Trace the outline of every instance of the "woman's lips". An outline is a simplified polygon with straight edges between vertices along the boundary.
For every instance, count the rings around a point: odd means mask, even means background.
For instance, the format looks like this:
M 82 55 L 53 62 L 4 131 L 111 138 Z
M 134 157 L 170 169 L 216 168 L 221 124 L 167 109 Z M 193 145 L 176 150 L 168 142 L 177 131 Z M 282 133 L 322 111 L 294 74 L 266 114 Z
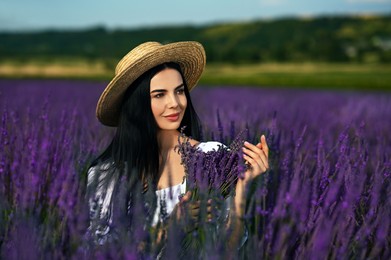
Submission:
M 176 113 L 174 114 L 170 114 L 172 115 L 165 116 L 168 120 L 174 122 L 178 120 L 179 118 L 180 113 Z

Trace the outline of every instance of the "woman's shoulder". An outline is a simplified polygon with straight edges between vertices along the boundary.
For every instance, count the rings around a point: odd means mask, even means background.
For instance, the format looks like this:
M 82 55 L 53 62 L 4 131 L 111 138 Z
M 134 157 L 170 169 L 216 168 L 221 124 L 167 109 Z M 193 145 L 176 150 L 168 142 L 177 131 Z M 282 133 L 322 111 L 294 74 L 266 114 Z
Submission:
M 105 161 L 107 162 L 101 162 L 93 164 L 88 168 L 88 174 L 92 174 L 93 175 L 97 173 L 98 172 L 107 171 L 112 165 L 113 167 L 114 162 L 110 161 Z
M 88 170 L 90 172 L 103 171 L 108 170 L 113 163 L 112 161 L 106 161 L 104 162 L 98 162 L 91 165 Z
M 106 174 L 108 174 L 109 169 L 113 166 L 114 162 L 110 161 L 105 161 L 107 162 L 102 162 L 91 165 L 88 170 L 87 177 L 87 182 L 89 186 L 93 181 L 99 181 L 104 178 Z
M 220 147 L 226 147 L 225 145 L 217 141 L 209 141 L 205 142 L 201 142 L 197 144 L 197 148 L 206 153 L 207 152 L 213 151 L 217 151 Z

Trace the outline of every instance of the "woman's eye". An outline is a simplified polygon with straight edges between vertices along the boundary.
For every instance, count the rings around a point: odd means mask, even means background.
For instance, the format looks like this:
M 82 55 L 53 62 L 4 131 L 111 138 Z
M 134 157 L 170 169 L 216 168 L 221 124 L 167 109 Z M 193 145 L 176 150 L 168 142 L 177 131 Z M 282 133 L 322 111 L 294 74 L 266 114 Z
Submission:
M 162 95 L 164 94 L 161 93 L 157 94 L 154 96 L 156 98 L 160 98 L 164 96 Z
M 179 89 L 178 91 L 177 89 L 177 94 L 183 94 L 184 93 L 184 89 Z

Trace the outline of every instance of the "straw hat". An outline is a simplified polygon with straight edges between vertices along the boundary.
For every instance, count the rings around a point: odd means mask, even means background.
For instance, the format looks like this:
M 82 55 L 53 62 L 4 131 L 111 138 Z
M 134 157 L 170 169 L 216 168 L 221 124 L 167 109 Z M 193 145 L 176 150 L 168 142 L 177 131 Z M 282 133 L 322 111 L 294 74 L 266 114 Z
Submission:
M 119 118 L 120 108 L 125 91 L 133 82 L 145 72 L 156 66 L 166 62 L 173 62 L 178 63 L 181 68 L 188 87 L 189 91 L 196 85 L 204 69 L 206 61 L 206 56 L 203 46 L 197 42 L 188 41 L 186 42 L 178 42 L 163 45 L 157 42 L 147 42 L 137 46 L 122 58 L 116 67 L 114 77 L 105 89 L 99 99 L 96 110 L 97 117 L 102 124 L 109 126 L 117 126 Z

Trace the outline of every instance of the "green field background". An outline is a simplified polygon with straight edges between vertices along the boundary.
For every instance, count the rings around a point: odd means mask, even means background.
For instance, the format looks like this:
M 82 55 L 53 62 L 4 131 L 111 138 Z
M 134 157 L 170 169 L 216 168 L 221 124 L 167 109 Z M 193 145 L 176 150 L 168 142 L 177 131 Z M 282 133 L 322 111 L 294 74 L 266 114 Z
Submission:
M 296 88 L 344 89 L 378 91 L 391 91 L 391 15 L 373 16 L 345 16 L 341 15 L 306 18 L 284 18 L 272 20 L 260 20 L 244 22 L 212 24 L 200 26 L 168 26 L 152 28 L 124 29 L 107 29 L 103 27 L 75 30 L 50 30 L 35 32 L 0 32 L 0 78 L 54 78 L 108 81 L 113 77 L 115 66 L 122 56 L 139 44 L 146 41 L 157 41 L 163 43 L 189 40 L 200 41 L 205 48 L 207 56 L 207 67 L 200 81 L 202 85 L 214 86 L 218 85 Z

